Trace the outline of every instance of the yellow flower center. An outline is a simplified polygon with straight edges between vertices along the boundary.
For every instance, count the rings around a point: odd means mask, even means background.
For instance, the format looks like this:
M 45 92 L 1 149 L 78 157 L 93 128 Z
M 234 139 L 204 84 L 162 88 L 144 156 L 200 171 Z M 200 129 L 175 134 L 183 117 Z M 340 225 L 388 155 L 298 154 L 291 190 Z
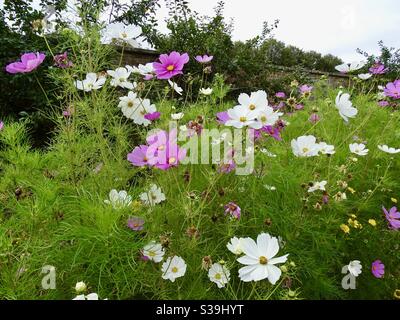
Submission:
M 167 68 L 168 71 L 172 71 L 176 68 L 175 67 L 174 65 L 171 65 L 167 66 Z
M 175 157 L 171 157 L 169 160 L 169 164 L 174 164 L 176 162 L 176 158 Z
M 151 257 L 153 257 L 157 254 L 153 251 L 149 251 L 149 256 Z
M 266 122 L 267 121 L 267 117 L 266 116 L 262 116 L 261 119 L 262 122 Z
M 239 121 L 240 119 L 240 122 L 246 122 L 247 120 L 247 118 L 245 117 L 240 117 Z
M 177 273 L 178 272 L 178 268 L 176 267 L 174 267 L 170 270 L 174 273 Z
M 255 110 L 256 108 L 257 107 L 253 104 L 252 103 L 249 107 L 250 110 Z
M 128 102 L 127 106 L 130 108 L 134 106 L 133 102 L 131 101 L 129 102 Z
M 124 82 L 125 80 L 125 78 L 120 78 L 119 80 L 120 82 Z
M 217 280 L 220 280 L 222 277 L 220 273 L 218 273 L 215 275 L 215 279 Z
M 305 149 L 304 147 L 302 151 L 304 152 L 302 153 L 306 153 L 310 151 L 309 149 L 305 147 Z
M 262 256 L 259 258 L 259 263 L 262 265 L 266 265 L 268 263 L 268 259 L 266 257 Z
M 161 145 L 157 148 L 159 151 L 163 151 L 165 148 L 165 146 L 163 145 Z

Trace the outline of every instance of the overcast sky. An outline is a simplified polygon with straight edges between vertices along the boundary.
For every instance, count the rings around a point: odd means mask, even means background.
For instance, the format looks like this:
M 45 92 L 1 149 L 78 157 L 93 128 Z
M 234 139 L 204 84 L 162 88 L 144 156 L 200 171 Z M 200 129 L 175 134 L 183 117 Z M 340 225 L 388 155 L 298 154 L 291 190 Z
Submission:
M 234 39 L 245 40 L 253 37 L 261 33 L 263 21 L 267 20 L 272 23 L 275 19 L 280 19 L 279 28 L 275 31 L 275 38 L 284 42 L 308 50 L 313 50 L 323 53 L 332 53 L 349 62 L 363 58 L 355 51 L 358 47 L 372 53 L 379 53 L 377 41 L 382 40 L 389 46 L 400 48 L 400 0 L 394 0 L 300 0 L 225 0 L 226 6 L 225 15 L 228 19 L 232 17 L 235 22 L 235 28 L 233 33 Z M 192 8 L 201 14 L 211 15 L 218 0 L 188 0 Z M 164 8 L 160 13 L 160 18 L 164 16 L 166 12 Z
M 378 41 L 383 40 L 386 45 L 400 48 L 400 0 L 337 0 L 333 1 L 323 0 L 226 0 L 225 18 L 233 18 L 235 22 L 233 36 L 235 40 L 246 40 L 261 34 L 263 21 L 273 22 L 276 18 L 280 20 L 278 28 L 274 33 L 276 39 L 306 50 L 314 50 L 323 54 L 330 53 L 341 57 L 346 63 L 364 58 L 356 53 L 356 49 L 360 48 L 370 53 L 378 53 Z M 204 15 L 212 15 L 218 0 L 188 0 L 192 9 Z M 162 31 L 166 29 L 164 20 L 167 15 L 167 11 L 164 5 L 158 14 Z M 0 8 L 4 1 L 0 0 Z M 121 0 L 125 2 L 131 2 L 128 0 Z

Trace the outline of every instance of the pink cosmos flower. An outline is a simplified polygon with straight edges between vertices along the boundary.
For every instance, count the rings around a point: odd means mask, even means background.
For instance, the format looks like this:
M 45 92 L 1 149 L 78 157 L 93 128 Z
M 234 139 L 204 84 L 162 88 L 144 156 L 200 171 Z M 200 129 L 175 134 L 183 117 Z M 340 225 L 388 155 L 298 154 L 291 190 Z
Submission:
M 128 154 L 127 159 L 130 162 L 135 166 L 142 167 L 148 165 L 149 165 L 149 159 L 148 146 L 142 145 L 137 147 L 132 151 L 132 152 Z
M 296 104 L 294 108 L 297 110 L 303 110 L 304 109 L 304 105 L 300 104 Z
M 318 122 L 319 120 L 320 122 L 320 118 L 317 113 L 313 113 L 313 115 L 312 113 L 309 119 L 310 122 L 314 124 Z
M 299 88 L 300 92 L 300 93 L 304 94 L 305 93 L 311 93 L 311 92 L 313 88 L 312 86 L 304 85 L 303 85 Z
M 33 53 L 26 53 L 21 56 L 21 61 L 16 62 L 9 64 L 5 67 L 7 72 L 12 74 L 23 73 L 28 73 L 32 71 L 38 67 L 44 60 L 46 56 L 45 54 L 39 52 L 35 53 L 31 52 Z
M 226 173 L 226 174 L 231 172 L 236 169 L 236 164 L 234 160 L 233 159 L 229 159 L 231 160 L 226 161 L 218 166 L 218 172 L 221 173 Z
M 0 132 L 4 127 L 4 122 L 2 121 L 0 121 Z
M 149 81 L 153 79 L 154 77 L 154 75 L 152 74 L 147 74 L 144 76 L 144 80 L 147 81 Z
M 227 111 L 223 111 L 225 112 L 221 112 L 217 113 L 217 121 L 221 124 L 225 124 L 228 120 L 229 122 L 230 118 Z
M 202 56 L 199 55 L 195 57 L 195 60 L 200 63 L 202 64 L 206 64 L 212 61 L 213 60 L 213 56 L 204 55 Z
M 387 84 L 385 89 L 384 90 L 385 95 L 394 99 L 400 99 L 400 80 L 396 80 L 393 82 L 391 82 Z
M 132 217 L 128 219 L 127 226 L 134 231 L 139 231 L 143 230 L 145 221 L 141 218 L 137 217 Z
M 160 112 L 155 112 L 153 113 L 149 113 L 144 115 L 144 118 L 150 121 L 154 121 L 160 118 L 161 114 Z
M 183 68 L 185 64 L 189 62 L 189 56 L 187 53 L 181 54 L 177 52 L 173 51 L 169 55 L 165 54 L 161 54 L 159 58 L 160 62 L 154 62 L 153 67 L 158 79 L 170 79 L 175 76 L 183 73 Z
M 64 54 L 59 54 L 54 57 L 54 62 L 56 66 L 63 69 L 68 68 L 73 66 L 73 62 L 68 59 L 68 55 L 67 52 L 62 53 Z
M 238 205 L 233 202 L 229 202 L 228 204 L 224 206 L 225 212 L 225 214 L 230 214 L 232 218 L 239 220 L 241 216 L 241 209 Z
M 280 141 L 282 140 L 282 138 L 280 134 L 280 129 L 272 126 L 265 126 L 259 130 L 266 133 L 270 136 L 274 138 L 275 140 Z
M 400 228 L 400 212 L 398 212 L 397 207 L 392 207 L 389 211 L 389 213 L 385 207 L 382 207 L 382 209 L 389 224 L 389 228 L 395 230 L 399 230 Z
M 283 92 L 278 92 L 274 95 L 278 98 L 286 98 L 286 94 Z
M 385 107 L 389 106 L 389 102 L 385 100 L 380 100 L 382 101 L 378 101 L 378 105 L 381 107 Z
M 371 270 L 373 275 L 377 278 L 382 278 L 384 275 L 385 271 L 385 267 L 383 263 L 379 260 L 377 260 L 372 263 L 372 267 Z
M 376 75 L 385 74 L 387 70 L 383 64 L 379 62 L 374 63 L 369 69 L 369 72 Z

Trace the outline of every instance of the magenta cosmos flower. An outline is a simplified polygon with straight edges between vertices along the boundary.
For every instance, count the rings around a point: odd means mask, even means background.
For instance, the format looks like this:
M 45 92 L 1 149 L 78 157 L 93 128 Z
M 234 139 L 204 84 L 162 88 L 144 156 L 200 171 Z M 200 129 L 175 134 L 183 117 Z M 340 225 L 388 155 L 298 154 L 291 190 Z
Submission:
M 278 98 L 286 98 L 286 94 L 283 92 L 278 92 L 274 95 Z
M 389 102 L 385 100 L 380 100 L 382 101 L 378 101 L 378 105 L 381 107 L 385 107 L 389 106 Z
M 320 122 L 320 118 L 318 114 L 316 113 L 312 113 L 309 119 L 310 122 L 314 124 L 318 122 L 319 120 Z
M 165 54 L 161 54 L 159 58 L 160 62 L 154 62 L 153 67 L 158 79 L 170 79 L 175 76 L 183 73 L 183 68 L 185 64 L 189 62 L 189 54 L 185 53 L 181 55 L 180 53 L 173 51 L 169 55 Z
M 216 114 L 217 120 L 220 124 L 225 124 L 228 120 L 229 122 L 230 118 L 227 111 L 222 111 L 224 112 L 220 112 Z
M 195 60 L 200 63 L 202 64 L 206 64 L 211 62 L 212 61 L 214 57 L 212 56 L 205 55 L 201 56 L 199 55 L 195 57 Z
M 387 70 L 383 64 L 379 62 L 378 62 L 374 64 L 369 68 L 369 72 L 376 75 L 385 74 Z
M 15 62 L 10 64 L 6 66 L 6 70 L 7 72 L 12 74 L 23 73 L 28 73 L 32 71 L 38 67 L 44 60 L 46 56 L 45 54 L 41 53 L 37 52 L 39 53 L 26 53 L 21 56 L 21 61 Z
M 128 219 L 127 225 L 131 230 L 135 231 L 139 231 L 143 230 L 145 221 L 142 218 L 138 217 L 132 217 Z
M 144 115 L 144 118 L 150 121 L 154 121 L 160 118 L 161 114 L 160 112 L 152 112 L 154 113 L 149 113 Z
M 387 84 L 385 89 L 384 90 L 385 95 L 394 99 L 400 99 L 400 80 L 396 80 L 393 82 L 391 82 Z
M 68 55 L 67 52 L 62 53 L 64 54 L 59 54 L 54 57 L 54 61 L 55 65 L 56 66 L 63 69 L 68 68 L 73 66 L 73 63 L 68 59 Z
M 400 229 L 400 212 L 398 212 L 397 207 L 392 207 L 388 212 L 387 209 L 384 207 L 382 207 L 382 209 L 389 224 L 389 228 L 391 229 L 398 230 Z
M 4 122 L 2 121 L 0 121 L 0 132 L 2 130 L 4 126 Z
M 229 202 L 228 204 L 224 206 L 225 212 L 225 214 L 230 214 L 232 218 L 239 220 L 241 216 L 241 209 L 238 205 L 233 202 Z
M 384 275 L 385 271 L 385 267 L 383 263 L 379 260 L 377 260 L 372 263 L 372 265 L 371 270 L 373 275 L 377 278 L 382 278 Z

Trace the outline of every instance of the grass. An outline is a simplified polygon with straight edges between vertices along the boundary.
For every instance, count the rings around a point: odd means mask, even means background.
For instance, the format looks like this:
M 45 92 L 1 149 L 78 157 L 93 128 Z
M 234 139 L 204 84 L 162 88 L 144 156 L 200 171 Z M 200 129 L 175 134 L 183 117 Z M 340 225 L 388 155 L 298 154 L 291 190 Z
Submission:
M 333 102 L 338 90 L 328 88 L 324 82 L 317 84 L 312 99 L 306 102 L 304 110 L 283 118 L 291 123 L 282 134 L 283 140 L 278 142 L 270 138 L 262 141 L 256 147 L 255 173 L 247 176 L 218 173 L 213 165 L 182 165 L 166 172 L 132 167 L 125 156 L 136 146 L 144 142 L 148 130 L 138 126 L 124 118 L 117 106 L 121 92 L 106 85 L 102 90 L 87 94 L 78 93 L 72 84 L 72 75 L 105 68 L 109 52 L 101 52 L 93 42 L 79 38 L 80 53 L 75 55 L 76 68 L 51 75 L 60 86 L 60 100 L 76 108 L 76 114 L 67 120 L 56 113 L 49 115 L 57 124 L 57 132 L 51 144 L 44 150 L 32 149 L 25 123 L 7 121 L 0 138 L 0 299 L 73 299 L 75 282 L 82 281 L 88 284 L 88 292 L 96 292 L 103 299 L 391 299 L 395 290 L 400 288 L 399 233 L 388 229 L 381 207 L 392 207 L 392 198 L 400 199 L 399 175 L 400 156 L 385 154 L 377 149 L 378 143 L 398 147 L 400 114 L 377 106 L 372 96 L 360 95 L 351 98 L 360 113 L 346 125 L 338 114 Z M 262 231 L 282 238 L 280 254 L 290 253 L 282 279 L 274 287 L 267 281 L 244 283 L 239 281 L 237 271 L 240 266 L 225 246 L 232 236 L 255 238 Z M 185 115 L 179 123 L 184 124 L 200 115 L 205 117 L 204 128 L 218 128 L 214 115 L 233 106 L 234 102 L 217 103 L 205 99 L 195 104 L 184 104 L 161 96 L 155 103 L 162 116 L 157 128 L 166 128 L 171 112 L 183 111 Z M 166 256 L 180 255 L 189 266 L 185 276 L 172 283 L 161 278 L 160 265 L 141 261 L 138 251 L 151 240 L 159 241 L 161 236 L 170 240 Z M 154 207 L 147 207 L 136 201 L 128 208 L 116 210 L 103 202 L 111 189 L 126 190 L 135 200 L 153 183 L 159 185 L 167 197 L 166 201 Z M 296 158 L 291 151 L 290 140 L 306 134 L 313 134 L 319 139 L 335 146 L 336 154 L 331 157 Z M 207 272 L 202 269 L 202 259 L 210 255 L 214 262 L 224 260 L 231 271 L 231 280 L 225 289 L 219 289 L 208 280 Z M 341 268 L 352 260 L 361 260 L 364 272 L 357 278 L 357 290 L 344 291 L 341 286 Z M 306 190 L 309 182 L 328 180 L 329 203 L 320 210 L 313 208 L 321 199 L 321 193 L 309 195 Z M 57 274 L 55 290 L 42 290 L 42 268 L 46 265 L 55 266 Z M 224 215 L 223 206 L 232 200 L 242 208 L 242 219 L 233 222 Z M 347 146 L 355 141 L 367 141 L 370 151 L 367 157 L 357 157 L 351 154 Z M 128 216 L 141 216 L 146 221 L 144 232 L 135 233 L 126 227 Z M 386 267 L 385 278 L 376 280 L 370 272 L 371 262 L 381 259 Z M 364 228 L 352 228 L 348 236 L 339 227 L 346 223 L 353 213 Z M 312 109 L 317 108 L 321 119 L 315 126 L 308 121 Z M 185 231 L 194 225 L 200 233 L 199 238 L 189 238 Z M 338 191 L 346 192 L 348 199 L 340 202 L 333 199 Z M 258 150 L 265 148 L 278 156 L 274 159 Z M 374 218 L 378 225 L 374 227 L 367 222 Z M 266 185 L 276 186 L 276 191 L 269 191 Z M 354 192 L 343 186 L 344 181 Z

